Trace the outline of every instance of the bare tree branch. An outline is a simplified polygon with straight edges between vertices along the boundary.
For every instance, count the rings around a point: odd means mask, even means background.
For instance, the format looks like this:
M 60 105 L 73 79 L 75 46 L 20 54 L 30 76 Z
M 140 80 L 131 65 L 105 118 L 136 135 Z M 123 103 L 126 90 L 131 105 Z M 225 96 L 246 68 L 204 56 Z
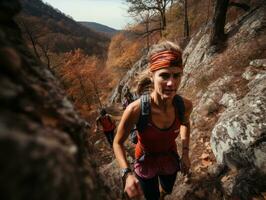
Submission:
M 151 11 L 157 13 L 160 17 L 160 22 L 159 22 L 161 29 L 161 34 L 162 36 L 162 31 L 165 30 L 166 26 L 166 11 L 167 7 L 171 2 L 172 4 L 172 0 L 127 0 L 125 1 L 129 4 L 128 13 L 134 13 L 139 15 L 141 13 L 148 12 L 146 11 Z

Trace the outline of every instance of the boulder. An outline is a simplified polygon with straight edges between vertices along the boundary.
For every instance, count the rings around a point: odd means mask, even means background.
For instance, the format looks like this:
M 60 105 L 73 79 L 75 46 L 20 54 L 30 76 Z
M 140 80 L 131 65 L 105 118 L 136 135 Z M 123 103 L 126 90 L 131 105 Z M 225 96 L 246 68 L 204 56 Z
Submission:
M 19 1 L 13 0 L 1 0 L 0 5 L 0 123 L 0 199 L 21 200 L 25 199 L 40 200 L 55 200 L 62 199 L 66 200 L 81 199 L 112 199 L 111 195 L 109 195 L 97 173 L 90 154 L 90 147 L 85 147 L 85 139 L 88 133 L 88 123 L 79 117 L 73 106 L 65 96 L 60 84 L 47 67 L 37 60 L 28 48 L 22 38 L 20 30 L 12 18 L 19 10 L 20 6 Z
M 265 137 L 266 131 L 266 79 L 264 76 L 259 82 L 244 98 L 236 102 L 234 106 L 227 109 L 221 116 L 219 120 L 212 131 L 211 144 L 214 153 L 216 157 L 218 162 L 221 163 L 224 161 L 224 154 L 236 145 L 242 147 L 246 149 L 250 147 L 263 137 Z M 258 79 L 254 79 L 250 84 L 254 82 L 258 83 Z M 251 161 L 254 163 L 256 159 L 254 156 L 254 161 Z M 266 155 L 265 157 L 265 163 L 266 161 Z
M 218 164 L 224 165 L 236 172 L 223 185 L 225 192 L 230 196 L 237 196 L 246 199 L 265 191 L 266 169 L 266 75 L 255 78 L 248 84 L 250 89 L 250 90 L 245 97 L 237 101 L 223 113 L 212 131 L 211 140 L 211 146 L 214 154 L 217 160 Z

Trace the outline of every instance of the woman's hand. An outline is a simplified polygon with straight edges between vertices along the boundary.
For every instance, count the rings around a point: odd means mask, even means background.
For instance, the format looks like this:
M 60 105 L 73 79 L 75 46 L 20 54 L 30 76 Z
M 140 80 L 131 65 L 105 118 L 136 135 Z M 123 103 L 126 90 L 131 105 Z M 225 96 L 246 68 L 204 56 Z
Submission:
M 181 159 L 181 172 L 185 174 L 188 174 L 189 173 L 190 165 L 191 165 L 190 160 L 188 155 L 183 155 Z
M 126 192 L 129 197 L 129 198 L 138 197 L 142 195 L 143 194 L 139 181 L 135 176 L 136 175 L 130 174 L 129 174 L 126 179 L 126 181 L 124 191 Z

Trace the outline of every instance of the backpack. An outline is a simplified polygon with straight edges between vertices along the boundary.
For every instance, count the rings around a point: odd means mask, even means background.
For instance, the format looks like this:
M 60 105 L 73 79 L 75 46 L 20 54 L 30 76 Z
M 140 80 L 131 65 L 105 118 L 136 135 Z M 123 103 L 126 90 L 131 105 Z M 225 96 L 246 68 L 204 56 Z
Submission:
M 138 142 L 137 134 L 138 132 L 142 132 L 147 125 L 148 124 L 149 116 L 151 108 L 150 102 L 150 98 L 149 94 L 145 94 L 140 97 L 141 105 L 141 111 L 139 119 L 137 123 L 134 128 L 130 132 L 130 141 L 135 144 Z M 173 103 L 178 112 L 177 113 L 179 118 L 181 122 L 181 125 L 184 121 L 185 107 L 184 102 L 181 96 L 177 95 L 175 95 L 173 101 Z

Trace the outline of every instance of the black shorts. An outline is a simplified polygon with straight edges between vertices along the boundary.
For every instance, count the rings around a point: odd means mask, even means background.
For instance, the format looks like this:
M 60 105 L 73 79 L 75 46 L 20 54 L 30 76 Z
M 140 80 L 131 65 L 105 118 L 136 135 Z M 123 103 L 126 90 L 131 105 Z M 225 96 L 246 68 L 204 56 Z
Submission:
M 161 186 L 166 193 L 169 194 L 171 193 L 176 179 L 177 173 L 176 171 L 174 174 L 168 175 L 162 175 L 156 176 L 150 179 L 146 179 L 142 178 L 137 175 L 136 176 L 140 182 L 140 184 L 144 194 L 146 200 L 159 200 L 160 197 L 159 182 Z

